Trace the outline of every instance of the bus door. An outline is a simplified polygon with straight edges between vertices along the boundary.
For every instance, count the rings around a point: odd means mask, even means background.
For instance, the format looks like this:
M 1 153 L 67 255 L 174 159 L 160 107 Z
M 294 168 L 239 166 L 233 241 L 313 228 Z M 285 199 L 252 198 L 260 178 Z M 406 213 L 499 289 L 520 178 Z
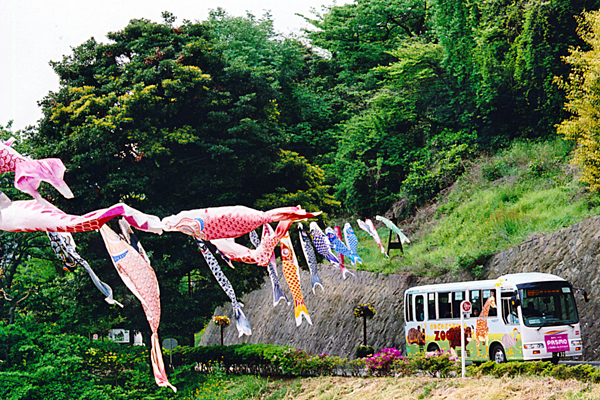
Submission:
M 504 290 L 501 292 L 500 311 L 505 328 L 501 338 L 501 342 L 504 349 L 507 360 L 523 360 L 522 341 L 521 335 L 522 329 L 521 325 L 522 319 L 522 311 L 517 300 L 517 291 L 510 291 Z

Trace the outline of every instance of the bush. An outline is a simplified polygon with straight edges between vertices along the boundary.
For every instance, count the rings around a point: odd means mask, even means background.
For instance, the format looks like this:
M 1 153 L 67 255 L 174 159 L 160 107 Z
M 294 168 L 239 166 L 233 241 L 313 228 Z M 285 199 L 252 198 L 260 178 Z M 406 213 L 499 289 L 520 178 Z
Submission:
M 460 367 L 457 356 L 452 356 L 449 352 L 441 351 L 427 352 L 420 352 L 411 357 L 410 358 L 410 367 L 416 371 L 419 371 L 428 376 L 435 377 L 446 377 L 455 375 L 460 369 Z
M 371 374 L 371 375 L 382 376 L 390 375 L 393 371 L 392 366 L 395 361 L 400 371 L 402 369 L 402 365 L 405 361 L 400 351 L 395 348 L 386 348 L 366 359 L 366 364 L 367 372 Z

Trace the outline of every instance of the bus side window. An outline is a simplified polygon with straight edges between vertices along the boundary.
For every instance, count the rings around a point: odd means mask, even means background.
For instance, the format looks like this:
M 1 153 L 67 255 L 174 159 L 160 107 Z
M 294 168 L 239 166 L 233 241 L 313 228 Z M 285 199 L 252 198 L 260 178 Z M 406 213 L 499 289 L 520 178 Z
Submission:
M 435 293 L 429 293 L 428 296 L 428 318 L 429 320 L 433 320 L 438 319 L 437 317 L 435 299 Z
M 424 312 L 424 296 L 422 295 L 416 295 L 415 298 L 415 315 L 416 321 L 424 321 L 425 317 Z
M 450 297 L 451 293 L 448 292 L 444 293 L 438 293 L 438 300 L 439 318 L 442 319 L 452 318 L 452 304 L 450 301 Z
M 494 317 L 498 316 L 497 309 L 498 306 L 497 301 L 499 298 L 496 293 L 496 289 L 489 289 L 487 290 L 483 290 L 482 297 L 482 301 L 484 305 L 484 308 L 490 297 L 494 297 L 494 303 L 497 307 L 491 307 L 491 303 L 490 301 L 490 306 L 488 308 L 487 316 L 490 317 Z
M 481 294 L 479 290 L 471 290 L 470 293 L 470 301 L 472 305 L 472 316 L 474 317 L 478 317 L 481 311 L 482 307 L 481 298 Z
M 405 312 L 406 310 L 405 316 L 406 322 L 411 321 L 413 321 L 412 304 L 413 306 L 412 298 L 412 294 L 408 294 L 406 297 L 405 306 Z
M 453 292 L 452 310 L 454 310 L 453 317 L 456 318 L 460 318 L 460 306 L 461 302 L 465 300 L 465 292 L 461 291 L 459 292 Z

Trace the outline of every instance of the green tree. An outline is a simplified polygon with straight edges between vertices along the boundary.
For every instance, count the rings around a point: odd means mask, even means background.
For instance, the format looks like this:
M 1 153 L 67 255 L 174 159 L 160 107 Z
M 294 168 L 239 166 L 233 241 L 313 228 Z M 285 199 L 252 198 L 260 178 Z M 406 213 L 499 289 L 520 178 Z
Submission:
M 297 192 L 297 183 L 278 179 L 277 165 L 285 139 L 280 125 L 276 90 L 266 75 L 227 61 L 211 35 L 210 24 L 184 22 L 181 26 L 173 27 L 174 17 L 166 13 L 164 23 L 154 23 L 147 20 L 133 20 L 123 30 L 107 34 L 112 43 L 103 44 L 90 39 L 60 61 L 51 63 L 60 79 L 60 90 L 49 94 L 41 103 L 44 115 L 38 130 L 30 132 L 31 145 L 37 157 L 55 156 L 61 158 L 68 168 L 66 180 L 76 196 L 73 200 L 52 199 L 58 206 L 71 213 L 82 213 L 123 201 L 150 214 L 164 216 L 188 209 L 238 204 L 254 206 L 259 199 L 292 186 L 290 191 Z M 138 237 L 148 251 L 160 284 L 162 304 L 161 336 L 172 335 L 192 344 L 193 332 L 200 330 L 216 305 L 223 303 L 226 298 L 216 285 L 194 243 L 183 235 L 175 233 L 158 236 L 140 233 Z M 76 237 L 83 257 L 98 267 L 100 278 L 110 283 L 118 280 L 98 234 L 90 233 Z M 264 270 L 249 266 L 226 273 L 239 294 L 262 283 Z M 127 318 L 121 327 L 149 332 L 139 301 L 132 298 L 130 306 L 118 311 Z M 90 299 L 89 307 L 102 316 L 107 305 Z M 302 205 L 319 208 L 324 200 L 311 196 L 318 203 Z M 117 283 L 112 288 L 120 292 L 124 286 Z
M 592 191 L 596 192 L 600 191 L 600 162 L 598 156 L 600 149 L 600 126 L 598 122 L 600 91 L 598 84 L 598 78 L 600 71 L 597 61 L 600 56 L 600 11 L 591 11 L 583 14 L 579 21 L 579 36 L 587 44 L 587 50 L 578 47 L 571 50 L 570 55 L 564 58 L 565 63 L 572 69 L 568 79 L 556 78 L 559 86 L 567 92 L 567 101 L 564 108 L 571 113 L 571 117 L 562 121 L 558 126 L 558 133 L 575 142 L 574 160 L 582 169 L 582 179 Z

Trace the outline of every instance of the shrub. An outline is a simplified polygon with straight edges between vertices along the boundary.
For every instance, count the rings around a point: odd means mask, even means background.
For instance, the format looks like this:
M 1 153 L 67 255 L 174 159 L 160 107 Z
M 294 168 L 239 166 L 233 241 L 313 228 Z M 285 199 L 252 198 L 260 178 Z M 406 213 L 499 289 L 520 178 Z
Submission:
M 457 356 L 452 356 L 449 352 L 441 351 L 427 352 L 420 352 L 411 357 L 410 358 L 411 368 L 422 372 L 423 374 L 434 377 L 446 377 L 454 375 L 460 370 L 460 367 Z
M 390 375 L 392 371 L 392 365 L 396 360 L 400 360 L 404 361 L 404 357 L 402 355 L 400 351 L 395 348 L 386 348 L 375 354 L 372 357 L 366 358 L 366 367 L 368 372 L 372 375 L 381 376 Z

